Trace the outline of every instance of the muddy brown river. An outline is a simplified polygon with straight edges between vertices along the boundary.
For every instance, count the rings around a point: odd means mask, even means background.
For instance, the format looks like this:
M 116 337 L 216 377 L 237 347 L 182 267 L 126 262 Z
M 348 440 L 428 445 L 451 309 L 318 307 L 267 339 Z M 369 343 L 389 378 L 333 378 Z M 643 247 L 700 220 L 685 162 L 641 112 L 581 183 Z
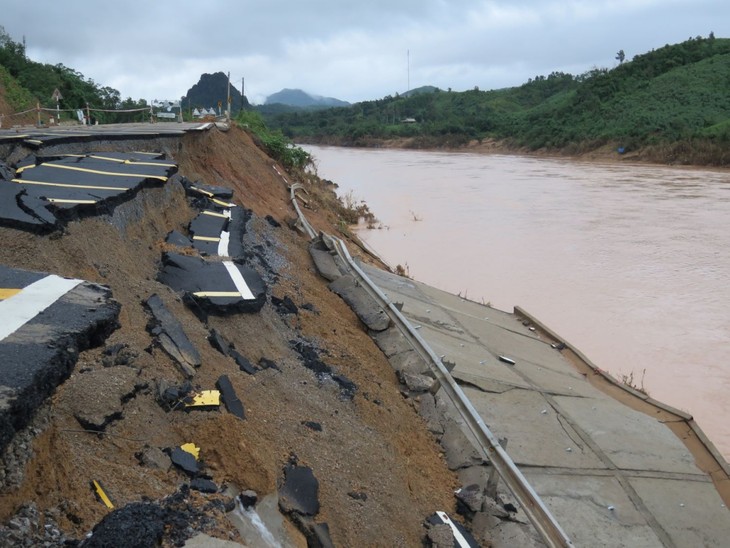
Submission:
M 360 228 L 360 235 L 391 267 L 401 263 L 414 278 L 434 286 L 509 311 L 519 304 L 585 353 L 594 363 L 619 378 L 630 378 L 653 397 L 691 413 L 725 457 L 730 457 L 730 202 L 730 172 L 503 155 L 354 149 L 306 146 L 315 155 L 319 175 L 339 184 L 339 195 L 355 201 L 365 200 L 378 218 L 375 229 Z

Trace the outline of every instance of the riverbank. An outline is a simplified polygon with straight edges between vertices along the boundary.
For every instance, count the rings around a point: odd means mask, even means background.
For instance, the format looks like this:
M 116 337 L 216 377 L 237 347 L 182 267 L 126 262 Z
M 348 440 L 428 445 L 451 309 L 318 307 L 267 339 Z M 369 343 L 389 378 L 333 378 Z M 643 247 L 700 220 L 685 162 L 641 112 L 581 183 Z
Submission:
M 321 138 L 298 140 L 298 144 L 325 146 L 335 146 L 370 149 L 395 149 L 452 152 L 466 152 L 484 154 L 507 154 L 543 158 L 569 158 L 584 161 L 634 163 L 645 165 L 691 166 L 705 168 L 730 168 L 730 145 L 711 141 L 689 141 L 654 145 L 619 152 L 621 145 L 617 143 L 596 146 L 588 144 L 576 144 L 560 149 L 538 149 L 534 150 L 519 146 L 508 140 L 487 139 L 466 141 L 452 138 L 415 137 L 392 139 L 379 139 L 364 137 L 353 141 L 339 137 L 330 136 Z

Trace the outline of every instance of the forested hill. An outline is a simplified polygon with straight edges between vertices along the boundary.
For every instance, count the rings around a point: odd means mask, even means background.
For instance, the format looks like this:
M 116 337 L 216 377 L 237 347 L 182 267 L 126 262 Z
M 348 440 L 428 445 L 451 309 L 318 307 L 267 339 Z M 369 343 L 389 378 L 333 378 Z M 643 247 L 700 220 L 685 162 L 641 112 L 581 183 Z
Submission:
M 13 41 L 6 31 L 0 25 L 0 87 L 4 93 L 4 99 L 12 113 L 19 112 L 36 107 L 38 101 L 42 107 L 56 108 L 56 102 L 52 97 L 56 88 L 62 96 L 59 102 L 60 109 L 83 109 L 87 104 L 94 108 L 103 109 L 132 109 L 147 106 L 146 101 L 129 98 L 122 100 L 119 91 L 107 86 L 101 86 L 77 71 L 62 64 L 52 65 L 37 62 L 27 58 L 24 44 Z M 117 121 L 118 114 L 110 113 L 98 113 L 101 122 Z
M 577 76 L 559 72 L 537 77 L 518 87 L 491 91 L 470 90 L 465 92 L 435 91 L 406 97 L 398 96 L 358 103 L 350 107 L 311 112 L 290 112 L 268 117 L 269 125 L 281 129 L 290 137 L 302 141 L 363 145 L 379 140 L 407 138 L 411 147 L 457 146 L 487 138 L 498 139 L 516 148 L 559 150 L 567 152 L 582 152 L 610 145 L 628 151 L 650 148 L 663 150 L 664 160 L 730 165 L 730 39 L 720 39 L 711 34 L 708 38 L 699 37 L 639 55 L 610 69 L 595 69 Z M 672 158 L 683 153 L 686 158 Z M 623 60 L 622 51 L 616 58 Z

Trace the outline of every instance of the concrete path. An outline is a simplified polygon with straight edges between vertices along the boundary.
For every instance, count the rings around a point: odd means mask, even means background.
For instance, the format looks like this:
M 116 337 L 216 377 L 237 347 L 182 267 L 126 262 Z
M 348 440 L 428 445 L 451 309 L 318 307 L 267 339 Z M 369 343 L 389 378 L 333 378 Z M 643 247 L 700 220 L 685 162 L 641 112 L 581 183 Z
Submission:
M 366 266 L 365 271 L 393 302 L 403 302 L 403 312 L 438 355 L 456 364 L 452 374 L 494 434 L 509 441 L 506 449 L 576 546 L 730 546 L 730 514 L 709 476 L 697 467 L 694 457 L 664 423 L 630 408 L 598 390 L 555 349 L 511 314 L 474 303 L 425 285 Z

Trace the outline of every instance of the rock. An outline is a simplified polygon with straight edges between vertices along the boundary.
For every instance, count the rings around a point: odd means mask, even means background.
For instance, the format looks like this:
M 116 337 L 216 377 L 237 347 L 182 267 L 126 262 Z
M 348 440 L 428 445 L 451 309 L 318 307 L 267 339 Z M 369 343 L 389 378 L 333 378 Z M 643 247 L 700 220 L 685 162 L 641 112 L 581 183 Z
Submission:
M 322 432 L 322 426 L 320 423 L 312 421 L 302 421 L 301 424 L 314 431 L 318 432 Z
M 298 308 L 289 296 L 284 296 L 283 300 L 272 295 L 271 298 L 272 303 L 277 310 L 280 315 L 298 314 Z
M 431 391 L 436 382 L 433 378 L 424 375 L 405 372 L 401 372 L 399 376 L 402 382 L 410 391 L 419 393 Z
M 367 495 L 365 492 L 357 491 L 350 491 L 347 495 L 355 500 L 364 501 L 362 502 L 367 501 Z
M 170 457 L 159 448 L 147 446 L 140 452 L 135 454 L 135 456 L 139 461 L 141 465 L 162 470 L 168 472 L 172 464 Z

